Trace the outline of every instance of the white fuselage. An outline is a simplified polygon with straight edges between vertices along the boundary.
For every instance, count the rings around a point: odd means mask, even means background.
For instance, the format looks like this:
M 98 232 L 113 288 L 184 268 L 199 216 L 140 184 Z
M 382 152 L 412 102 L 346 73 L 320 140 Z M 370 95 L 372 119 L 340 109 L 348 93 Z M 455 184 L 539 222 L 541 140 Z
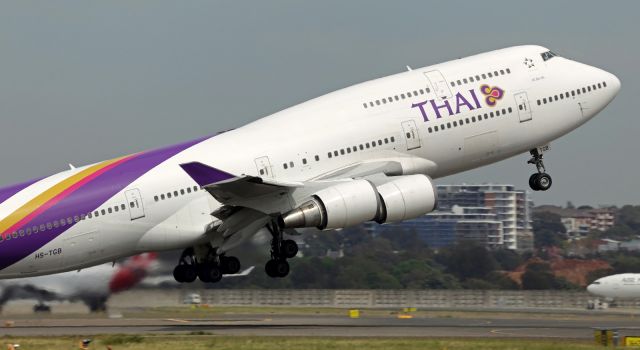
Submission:
M 212 239 L 204 235 L 213 220 L 210 214 L 221 205 L 205 192 L 180 168 L 180 164 L 196 161 L 238 176 L 249 175 L 281 181 L 310 181 L 361 162 L 409 155 L 426 161 L 425 174 L 436 178 L 489 164 L 546 144 L 585 123 L 603 109 L 617 94 L 621 82 L 613 75 L 600 69 L 546 53 L 548 49 L 538 46 L 520 46 L 490 52 L 380 78 L 333 92 L 266 117 L 240 128 L 207 138 L 157 151 L 144 152 L 120 159 L 69 170 L 35 182 L 7 188 L 0 206 L 0 232 L 12 236 L 0 242 L 0 278 L 46 274 L 80 268 L 146 251 L 183 248 Z
M 595 281 L 587 287 L 587 291 L 595 295 L 611 299 L 640 298 L 640 274 L 628 273 L 624 273 L 603 277 Z

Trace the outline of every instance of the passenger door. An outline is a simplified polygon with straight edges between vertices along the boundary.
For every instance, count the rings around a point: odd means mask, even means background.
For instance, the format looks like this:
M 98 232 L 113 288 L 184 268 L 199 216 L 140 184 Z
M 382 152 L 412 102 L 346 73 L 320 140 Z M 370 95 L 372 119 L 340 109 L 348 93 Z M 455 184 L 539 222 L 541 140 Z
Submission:
M 417 149 L 421 147 L 419 132 L 417 128 L 414 120 L 409 120 L 401 123 L 403 131 L 407 146 L 407 150 Z
M 125 196 L 127 201 L 127 205 L 129 208 L 130 214 L 131 221 L 145 217 L 144 207 L 143 203 L 139 189 L 132 189 L 125 191 Z
M 443 100 L 447 99 L 451 97 L 451 92 L 447 83 L 443 75 L 438 70 L 429 71 L 424 73 L 425 77 L 427 78 L 430 83 L 432 88 L 438 99 Z
M 255 161 L 259 176 L 269 178 L 274 178 L 272 168 L 269 159 L 267 156 L 261 156 L 263 157 L 256 158 Z
M 525 122 L 532 120 L 532 113 L 529 102 L 528 97 L 526 92 L 519 92 L 514 95 L 515 100 L 518 111 L 520 123 Z

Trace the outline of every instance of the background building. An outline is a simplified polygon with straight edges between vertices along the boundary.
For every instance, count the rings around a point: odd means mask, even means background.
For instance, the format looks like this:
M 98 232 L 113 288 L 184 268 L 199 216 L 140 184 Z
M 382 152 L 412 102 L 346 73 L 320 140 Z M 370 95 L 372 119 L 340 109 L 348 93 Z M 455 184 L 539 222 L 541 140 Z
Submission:
M 530 216 L 532 204 L 526 191 L 517 190 L 511 185 L 500 185 L 487 184 L 483 185 L 445 185 L 437 186 L 438 196 L 438 209 L 433 212 L 419 218 L 399 223 L 380 225 L 373 223 L 367 224 L 368 231 L 381 232 L 413 231 L 431 247 L 441 247 L 450 245 L 461 240 L 472 240 L 491 248 L 500 248 L 526 250 L 532 249 L 531 220 Z M 518 244 L 518 239 L 522 239 L 522 244 Z

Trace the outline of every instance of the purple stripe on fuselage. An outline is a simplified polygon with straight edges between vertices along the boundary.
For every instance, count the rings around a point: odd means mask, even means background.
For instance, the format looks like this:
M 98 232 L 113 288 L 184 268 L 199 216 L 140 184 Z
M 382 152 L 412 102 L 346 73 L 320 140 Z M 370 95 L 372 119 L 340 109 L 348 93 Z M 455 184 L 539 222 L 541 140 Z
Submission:
M 38 181 L 42 179 L 35 179 L 29 181 L 1 188 L 0 189 L 0 204 L 10 198 L 17 193 Z
M 82 186 L 23 226 L 22 228 L 37 226 L 65 218 L 88 213 L 93 211 L 124 188 L 162 162 L 182 151 L 209 138 L 205 137 L 196 140 L 138 154 L 131 159 L 109 170 Z M 5 268 L 34 252 L 73 226 L 75 222 L 70 225 L 57 227 L 23 237 L 15 238 L 0 243 L 0 270 Z M 177 165 L 175 171 L 182 171 Z

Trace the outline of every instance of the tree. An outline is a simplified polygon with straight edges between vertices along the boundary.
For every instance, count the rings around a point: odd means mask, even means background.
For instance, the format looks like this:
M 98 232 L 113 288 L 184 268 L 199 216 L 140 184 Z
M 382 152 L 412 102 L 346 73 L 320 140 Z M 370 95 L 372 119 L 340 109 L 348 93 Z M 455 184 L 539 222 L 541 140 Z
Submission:
M 532 290 L 538 290 L 553 289 L 555 285 L 555 277 L 551 271 L 549 264 L 545 263 L 530 263 L 527 267 L 524 274 L 522 276 L 522 285 L 523 289 Z
M 566 239 L 565 232 L 566 234 L 566 229 L 561 221 L 561 217 L 557 214 L 549 212 L 538 212 L 533 214 L 533 222 L 532 224 L 534 236 L 534 244 L 536 248 L 539 248 L 551 246 L 558 246 L 562 240 Z
M 493 251 L 493 256 L 500 266 L 501 270 L 510 271 L 514 270 L 524 262 L 524 260 L 520 254 L 513 250 L 507 249 L 500 249 Z
M 484 246 L 472 241 L 463 241 L 442 250 L 437 256 L 437 261 L 445 266 L 448 271 L 462 280 L 470 278 L 483 278 L 489 273 L 495 270 L 498 266 L 497 262 Z

